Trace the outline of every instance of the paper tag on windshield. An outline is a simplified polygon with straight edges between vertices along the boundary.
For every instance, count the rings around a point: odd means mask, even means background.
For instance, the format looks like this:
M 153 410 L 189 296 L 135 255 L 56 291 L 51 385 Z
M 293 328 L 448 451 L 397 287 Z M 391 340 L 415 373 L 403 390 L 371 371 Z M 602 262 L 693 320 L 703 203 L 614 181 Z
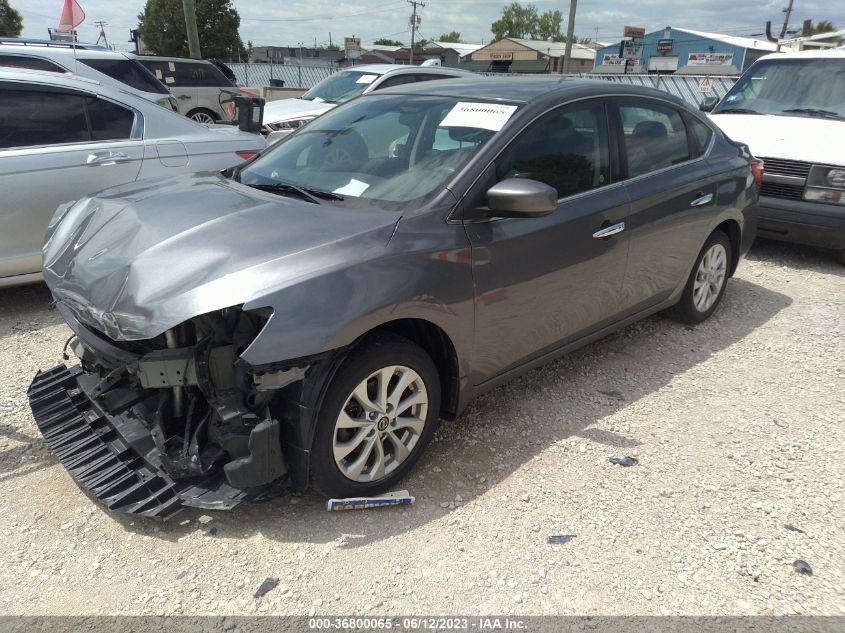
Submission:
M 171 84 L 175 83 L 175 79 L 172 77 L 167 77 L 166 76 L 165 81 L 167 84 Z
M 176 68 L 175 67 L 175 63 L 173 62 L 169 62 L 168 65 L 169 69 L 171 72 L 175 72 Z
M 356 83 L 361 84 L 369 84 L 373 82 L 377 77 L 377 75 L 361 75 L 356 81 Z
M 161 80 L 163 77 L 161 70 L 162 69 L 155 69 L 155 74 L 157 78 L 157 79 Z
M 458 102 L 440 123 L 438 127 L 465 127 L 487 129 L 495 132 L 501 130 L 518 107 L 514 105 L 507 105 L 486 103 Z
M 359 196 L 369 187 L 369 184 L 352 178 L 349 183 L 333 191 L 333 193 L 342 195 Z

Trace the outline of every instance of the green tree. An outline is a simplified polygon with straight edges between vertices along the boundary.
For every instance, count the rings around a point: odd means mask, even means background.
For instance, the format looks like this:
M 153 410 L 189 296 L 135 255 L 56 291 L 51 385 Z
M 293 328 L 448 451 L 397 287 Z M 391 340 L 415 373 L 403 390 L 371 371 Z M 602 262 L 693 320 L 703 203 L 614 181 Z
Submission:
M 560 10 L 546 11 L 539 17 L 536 34 L 536 39 L 549 40 L 557 42 L 561 42 L 565 41 L 566 37 L 561 31 L 561 27 L 563 20 L 563 16 Z
M 403 46 L 403 43 L 397 40 L 393 40 L 388 38 L 379 38 L 373 42 L 374 45 L 393 46 Z
M 22 31 L 23 21 L 20 13 L 10 6 L 8 0 L 0 0 L 0 37 L 18 37 Z
M 240 17 L 231 0 L 195 0 L 197 24 L 202 55 L 206 58 L 231 58 L 247 52 L 239 36 Z M 147 0 L 144 10 L 138 17 L 141 36 L 147 48 L 155 54 L 171 56 L 188 57 L 189 53 L 184 15 L 181 0 Z
M 332 43 L 326 46 L 326 50 L 335 51 L 340 51 L 340 48 L 338 44 Z
M 505 37 L 524 38 L 532 38 L 537 30 L 539 19 L 536 6 L 532 4 L 523 5 L 515 1 L 503 9 L 500 19 L 492 23 L 491 28 L 496 41 Z
M 460 32 L 454 31 L 449 32 L 441 34 L 437 40 L 438 41 L 452 43 L 459 43 L 462 41 Z
M 827 20 L 821 20 L 813 25 L 811 33 L 814 34 L 818 34 L 832 32 L 837 30 L 835 26 L 831 22 Z

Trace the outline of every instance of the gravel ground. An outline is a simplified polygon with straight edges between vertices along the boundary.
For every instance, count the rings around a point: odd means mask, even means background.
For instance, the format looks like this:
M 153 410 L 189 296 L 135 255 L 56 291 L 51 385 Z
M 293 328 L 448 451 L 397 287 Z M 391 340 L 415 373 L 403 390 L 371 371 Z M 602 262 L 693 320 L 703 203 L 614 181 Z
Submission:
M 224 513 L 187 512 L 164 524 L 108 513 L 81 492 L 43 444 L 26 405 L 25 391 L 35 370 L 57 364 L 68 330 L 47 306 L 50 298 L 44 286 L 0 290 L 0 583 L 0 614 L 477 614 L 845 614 L 845 276 L 843 267 L 809 249 L 769 243 L 758 245 L 731 282 L 724 302 L 711 321 L 692 329 L 658 316 L 644 321 L 494 391 L 472 405 L 456 424 L 443 424 L 417 469 L 404 483 L 418 500 L 413 507 L 329 514 L 317 496 L 289 497 Z M 279 585 L 259 600 L 252 595 L 266 577 L 279 578 Z M 610 464 L 609 458 L 628 456 L 639 460 L 631 468 Z M 795 559 L 807 561 L 813 575 L 796 573 Z M 551 535 L 572 535 L 568 542 L 548 544 Z

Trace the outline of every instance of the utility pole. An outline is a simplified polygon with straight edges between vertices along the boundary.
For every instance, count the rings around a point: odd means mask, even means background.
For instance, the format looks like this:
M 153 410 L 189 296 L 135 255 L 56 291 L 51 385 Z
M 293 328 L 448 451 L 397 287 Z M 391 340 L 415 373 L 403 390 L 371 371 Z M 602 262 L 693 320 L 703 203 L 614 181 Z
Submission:
M 571 53 L 574 36 L 574 27 L 576 11 L 577 0 L 570 0 L 570 7 L 565 47 L 563 68 L 561 69 L 561 73 L 568 72 L 571 64 Z
M 103 21 L 96 21 L 94 24 L 100 28 L 100 33 L 96 42 L 98 45 L 101 39 L 102 39 L 106 47 L 109 48 L 109 46 L 105 32 L 103 27 L 107 26 L 107 22 Z
M 418 0 L 405 0 L 413 6 L 413 13 L 410 20 L 411 32 L 411 43 L 409 61 L 409 65 L 413 65 L 415 38 L 415 33 L 419 24 L 419 20 L 417 14 L 417 6 L 424 7 L 424 3 Z
M 784 39 L 788 25 L 789 20 L 792 12 L 793 0 L 789 0 L 788 5 L 786 9 L 784 9 L 785 17 L 783 25 L 780 34 L 780 39 Z
M 201 55 L 196 18 L 195 0 L 182 0 L 183 9 L 185 20 L 189 49 L 189 54 L 191 58 L 197 59 L 201 59 Z

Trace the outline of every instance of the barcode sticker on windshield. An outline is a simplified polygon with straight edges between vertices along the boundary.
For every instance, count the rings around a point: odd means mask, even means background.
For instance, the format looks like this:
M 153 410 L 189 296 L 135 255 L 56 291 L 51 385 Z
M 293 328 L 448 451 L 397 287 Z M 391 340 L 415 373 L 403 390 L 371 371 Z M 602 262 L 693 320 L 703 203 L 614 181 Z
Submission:
M 458 102 L 440 123 L 438 127 L 465 127 L 485 129 L 499 132 L 518 107 L 514 105 L 507 105 L 486 103 Z
M 356 81 L 356 83 L 361 84 L 369 84 L 373 82 L 377 77 L 377 75 L 361 75 Z

